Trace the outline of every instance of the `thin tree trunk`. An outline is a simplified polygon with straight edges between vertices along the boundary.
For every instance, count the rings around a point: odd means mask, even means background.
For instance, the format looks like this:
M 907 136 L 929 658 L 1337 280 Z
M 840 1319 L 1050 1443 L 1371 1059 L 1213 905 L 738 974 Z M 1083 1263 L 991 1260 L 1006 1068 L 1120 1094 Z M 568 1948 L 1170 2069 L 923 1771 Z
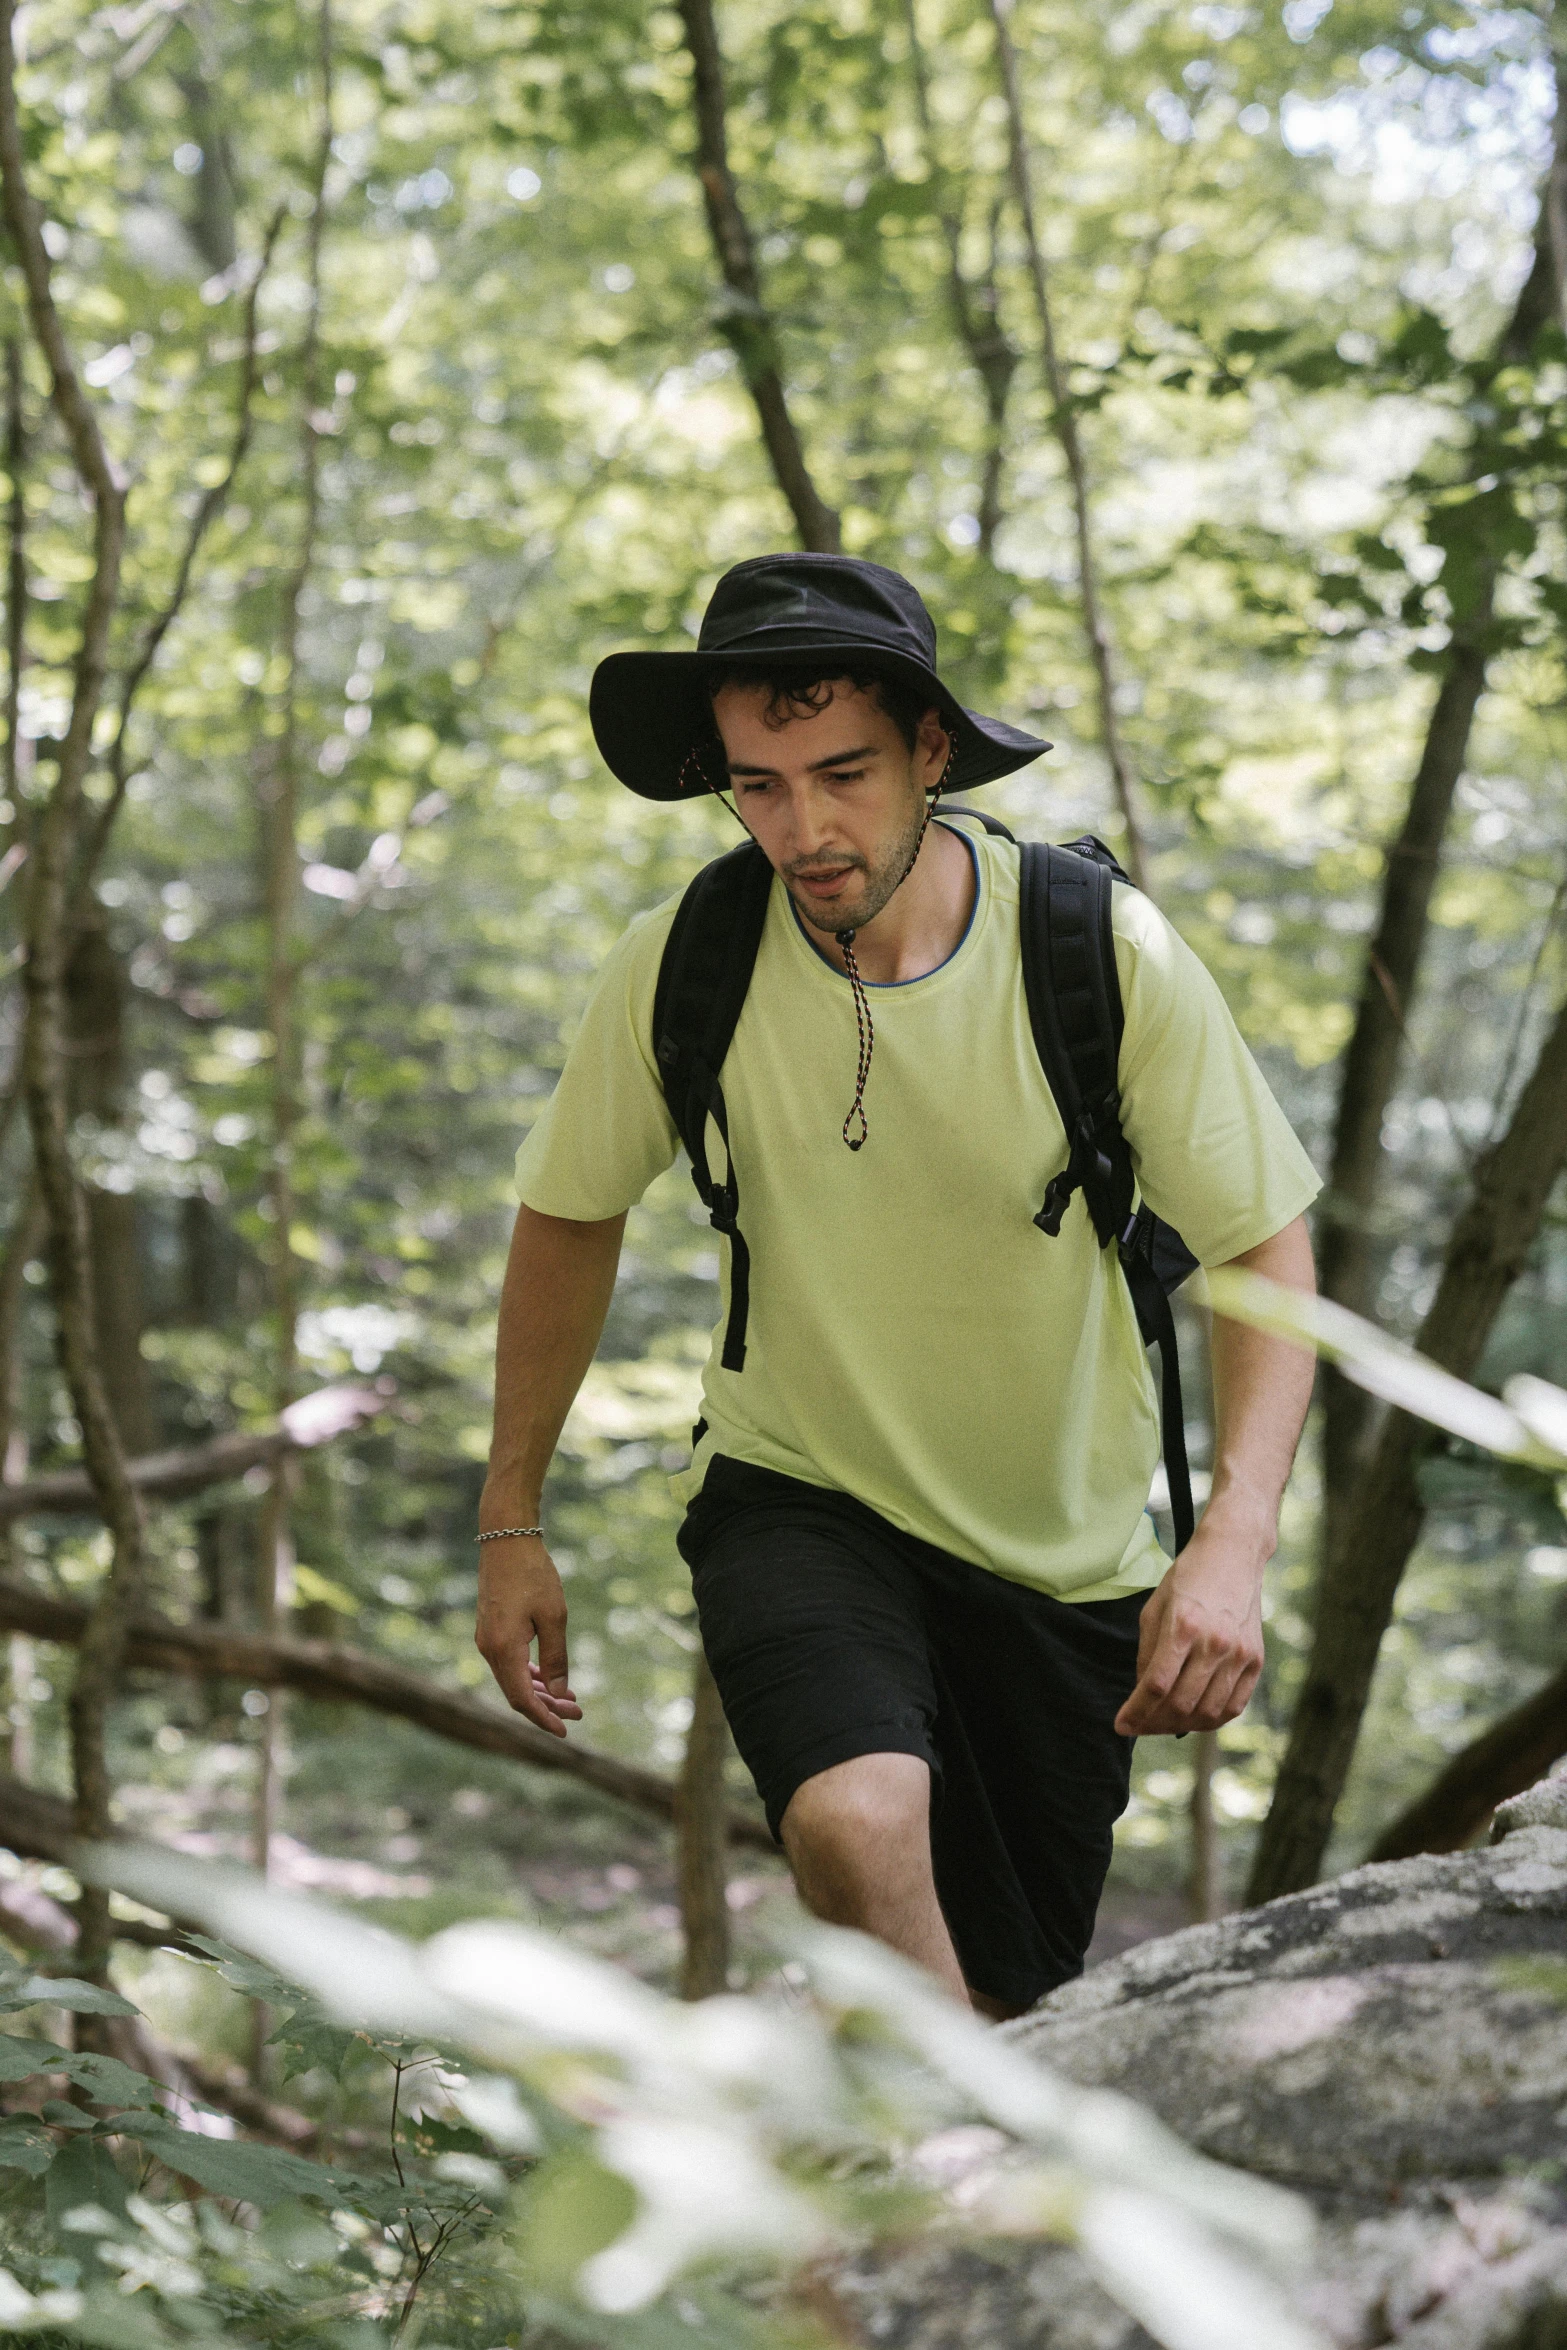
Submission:
M 320 519 L 321 274 L 327 179 L 333 138 L 333 31 L 330 0 L 322 0 L 318 15 L 319 121 L 307 238 L 308 303 L 300 376 L 299 442 L 302 513 L 295 563 L 284 587 L 281 645 L 284 669 L 282 725 L 263 800 L 263 895 L 267 943 L 267 1019 L 272 1038 L 272 1146 L 268 1172 L 274 1336 L 273 1403 L 280 1416 L 296 1398 L 299 1290 L 292 1234 L 295 1220 L 294 1139 L 299 1117 L 296 928 L 299 875 L 298 824 L 300 761 L 299 705 L 302 604 L 314 564 Z M 292 1605 L 294 1557 L 292 1506 L 295 1488 L 293 1463 L 278 1458 L 261 1515 L 257 1616 L 263 1633 L 273 1633 Z M 253 1826 L 253 1860 L 264 1876 L 268 1870 L 277 1810 L 282 1729 L 281 1706 L 275 1699 L 260 1724 Z
M 1198 1732 L 1193 1742 L 1194 1777 L 1189 1812 L 1190 1833 L 1188 1891 L 1189 1914 L 1193 1922 L 1210 1922 L 1223 1914 L 1222 1860 L 1212 1799 L 1212 1779 L 1219 1755 L 1216 1732 Z
M 1140 889 L 1146 886 L 1146 861 L 1131 774 L 1122 742 L 1116 703 L 1116 662 L 1102 606 L 1087 463 L 1056 336 L 1048 272 L 1036 223 L 1030 152 L 1024 120 L 1016 51 L 1010 31 L 1012 0 L 989 0 L 1000 77 L 1007 113 L 1011 179 L 1022 225 L 1029 275 L 1037 312 L 1051 427 L 1060 446 L 1069 479 L 1074 518 L 1082 626 L 1095 678 L 1102 745 L 1124 830 L 1124 859 L 1129 876 Z
M 995 538 L 1002 514 L 1001 490 L 1006 446 L 1006 411 L 1019 356 L 1000 321 L 997 265 L 998 212 L 992 211 L 989 268 L 976 283 L 964 272 L 962 251 L 963 225 L 960 213 L 944 201 L 938 215 L 947 253 L 948 298 L 955 329 L 980 380 L 986 408 L 988 430 L 978 515 L 978 549 L 985 561 L 993 564 Z M 905 0 L 905 17 L 917 114 L 930 177 L 942 178 L 930 92 L 929 68 L 918 25 L 917 0 Z
M 1486 687 L 1495 601 L 1504 561 L 1481 551 L 1476 557 L 1477 580 L 1470 607 L 1454 626 L 1403 822 L 1386 858 L 1377 924 L 1367 954 L 1352 1034 L 1343 1059 L 1329 1176 L 1319 1230 L 1319 1288 L 1326 1297 L 1363 1315 L 1372 1312 L 1380 1252 L 1374 1210 L 1383 1166 L 1382 1133 L 1416 987 L 1442 848 L 1479 701 Z M 1567 186 L 1567 67 L 1558 66 L 1555 151 L 1539 203 L 1533 266 L 1491 358 L 1493 372 L 1527 359 L 1542 329 L 1563 315 L 1558 223 Z M 1370 1398 L 1326 1364 L 1321 1373 L 1324 1559 L 1337 1549 L 1371 1419 Z
M 158 1435 L 147 1372 L 140 1352 L 143 1321 L 138 1212 L 135 1195 L 84 1184 L 99 1358 L 118 1432 L 128 1454 L 151 1453 Z M 110 939 L 107 913 L 91 892 L 80 904 L 64 980 L 70 1116 L 92 1118 L 103 1131 L 123 1125 L 128 1063 L 125 1027 L 129 976 Z
M 198 1680 L 231 1679 L 250 1686 L 293 1689 L 321 1703 L 351 1703 L 408 1722 L 463 1747 L 570 1777 L 665 1821 L 674 1818 L 678 1782 L 571 1740 L 555 1738 L 514 1712 L 440 1685 L 355 1648 L 285 1636 L 270 1639 L 201 1618 L 179 1624 L 142 1610 L 131 1621 L 127 1662 L 134 1667 Z M 82 1603 L 58 1598 L 26 1583 L 0 1580 L 0 1630 L 20 1630 L 39 1640 L 71 1646 L 81 1640 L 89 1615 Z M 752 1848 L 777 1852 L 763 1820 L 737 1808 L 728 1813 L 727 1837 Z M 10 1838 L 0 1817 L 0 1842 Z
M 114 1545 L 111 1566 L 84 1635 L 69 1707 L 76 1824 L 84 1839 L 108 1833 L 112 1790 L 105 1751 L 107 1717 L 143 1567 L 143 1519 L 106 1394 L 96 1348 L 87 1216 L 71 1162 L 64 1040 L 64 978 L 69 945 L 68 891 L 118 595 L 125 526 L 125 497 L 81 385 L 54 303 L 38 211 L 26 182 L 14 78 L 14 0 L 0 0 L 0 203 L 25 284 L 30 323 L 49 368 L 52 400 L 94 515 L 93 572 L 85 595 L 69 717 L 54 784 L 38 818 L 27 903 L 23 1075 L 36 1166 L 48 1220 L 48 1257 L 59 1354 L 82 1435 L 84 1459 Z M 85 1976 L 102 1975 L 110 1948 L 108 1896 L 102 1889 L 84 1885 L 79 1906 L 79 1963 Z
M 27 446 L 22 348 L 19 336 L 11 335 L 5 341 L 5 385 L 6 401 L 5 460 L 9 483 L 7 516 L 6 659 L 3 766 L 0 770 L 0 790 L 16 812 L 11 822 L 19 835 L 21 830 L 19 708 L 22 673 L 26 660 L 27 582 L 27 536 L 25 490 Z
M 697 133 L 696 166 L 715 255 L 729 298 L 718 324 L 736 354 L 755 409 L 774 478 L 791 511 L 803 549 L 836 554 L 841 546 L 838 514 L 819 496 L 785 393 L 777 328 L 764 302 L 752 236 L 728 159 L 725 90 L 722 57 L 711 0 L 676 0 L 693 69 L 693 102 Z
M 1493 1723 L 1450 1759 L 1429 1787 L 1380 1833 L 1366 1856 L 1371 1861 L 1391 1861 L 1424 1852 L 1458 1851 L 1475 1839 L 1499 1804 L 1537 1782 L 1567 1750 L 1567 1666 L 1563 1666 L 1529 1698 Z
M 1255 1857 L 1247 1899 L 1259 1903 L 1310 1884 L 1318 1872 L 1351 1761 L 1398 1584 L 1424 1520 L 1416 1473 L 1430 1436 L 1424 1423 L 1396 1409 L 1388 1415 L 1357 1488 L 1351 1516 L 1323 1576 L 1311 1657 L 1270 1810 Z M 1450 1237 L 1440 1282 L 1416 1343 L 1421 1353 L 1456 1376 L 1472 1375 L 1504 1300 L 1525 1264 L 1554 1184 L 1567 1160 L 1567 1010 L 1560 1009 L 1504 1134 L 1477 1166 L 1472 1194 Z
M 43 1239 L 42 1205 L 36 1184 L 30 1178 L 0 1258 L 0 1490 L 23 1481 L 27 1469 L 27 1438 L 21 1422 L 21 1335 L 24 1268 Z M 32 1643 L 24 1633 L 14 1633 L 7 1643 L 5 1683 L 5 1719 L 0 1744 L 12 1773 L 24 1779 L 32 1774 L 33 1757 L 31 1686 L 35 1669 Z M 16 1564 L 12 1518 L 0 1519 L 0 1576 L 12 1574 Z
M 691 2002 L 711 1996 L 727 1988 L 730 1936 L 726 1891 L 727 1808 L 722 1776 L 729 1735 L 718 1691 L 704 1653 L 699 1646 L 693 1671 L 691 1720 L 675 1806 L 678 1887 L 683 1937 L 680 1997 Z

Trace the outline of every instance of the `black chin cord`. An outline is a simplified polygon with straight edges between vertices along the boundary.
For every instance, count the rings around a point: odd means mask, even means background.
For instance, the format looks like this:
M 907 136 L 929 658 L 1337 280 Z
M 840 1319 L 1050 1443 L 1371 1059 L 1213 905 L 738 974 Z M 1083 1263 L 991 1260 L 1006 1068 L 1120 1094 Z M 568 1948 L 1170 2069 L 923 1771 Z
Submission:
M 836 934 L 836 941 L 842 950 L 854 1000 L 858 1035 L 858 1059 L 855 1096 L 842 1126 L 842 1139 L 851 1151 L 860 1151 L 868 1137 L 868 1127 L 863 1100 L 874 1048 L 874 1032 L 869 1003 L 854 952 L 855 932 L 851 929 Z M 858 1134 L 851 1134 L 851 1126 L 857 1117 L 859 1128 Z
M 868 998 L 854 952 L 855 930 L 851 928 L 834 934 L 842 953 L 853 996 L 857 1023 L 858 1053 L 855 1095 L 843 1123 L 842 1140 L 851 1151 L 858 1152 L 868 1139 L 868 1123 L 863 1102 L 874 1051 L 874 1028 Z M 927 798 L 922 822 L 912 851 L 894 889 L 894 893 L 912 872 L 952 764 L 951 751 L 939 782 Z M 857 1120 L 858 1133 L 850 1133 Z

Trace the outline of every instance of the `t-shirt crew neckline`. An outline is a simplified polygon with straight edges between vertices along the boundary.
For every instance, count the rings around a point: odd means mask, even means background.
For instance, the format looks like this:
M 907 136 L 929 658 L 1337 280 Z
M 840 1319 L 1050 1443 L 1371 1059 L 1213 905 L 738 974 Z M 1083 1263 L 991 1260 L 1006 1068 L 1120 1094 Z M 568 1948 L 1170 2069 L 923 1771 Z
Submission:
M 983 911 L 988 905 L 984 869 L 976 839 L 953 825 L 943 823 L 941 828 L 962 842 L 971 857 L 975 885 L 974 896 L 964 931 L 947 957 L 931 970 L 907 980 L 887 982 L 862 981 L 867 993 L 887 993 L 922 986 L 950 971 L 979 929 Z M 816 943 L 785 884 L 784 893 L 793 928 L 811 956 L 812 961 L 845 986 L 850 984 L 847 973 L 839 969 Z

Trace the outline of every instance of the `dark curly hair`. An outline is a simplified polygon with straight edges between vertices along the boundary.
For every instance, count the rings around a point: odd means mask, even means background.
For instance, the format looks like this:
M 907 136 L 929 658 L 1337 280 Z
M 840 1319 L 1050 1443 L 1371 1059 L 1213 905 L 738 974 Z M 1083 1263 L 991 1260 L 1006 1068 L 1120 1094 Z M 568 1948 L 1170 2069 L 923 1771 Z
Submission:
M 916 746 L 919 723 L 927 709 L 938 706 L 932 695 L 869 668 L 854 669 L 838 666 L 819 671 L 796 664 L 761 663 L 713 668 L 704 679 L 710 701 L 722 687 L 733 685 L 765 689 L 769 695 L 762 714 L 765 725 L 779 728 L 793 719 L 817 714 L 828 705 L 835 684 L 846 683 L 868 694 L 892 720 L 911 754 Z

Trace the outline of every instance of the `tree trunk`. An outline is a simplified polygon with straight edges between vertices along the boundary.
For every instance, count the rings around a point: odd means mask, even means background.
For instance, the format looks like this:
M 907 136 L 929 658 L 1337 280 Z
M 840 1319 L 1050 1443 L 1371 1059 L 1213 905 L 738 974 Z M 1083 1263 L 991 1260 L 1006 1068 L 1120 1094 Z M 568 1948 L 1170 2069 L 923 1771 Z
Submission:
M 728 1817 L 722 1778 L 729 1734 L 719 1695 L 704 1653 L 699 1646 L 693 1671 L 691 1720 L 675 1806 L 678 1887 L 683 1937 L 680 1997 L 691 2002 L 727 1989 L 730 1938 L 725 1859 Z
M 693 101 L 697 134 L 696 165 L 714 251 L 729 299 L 718 322 L 737 357 L 756 412 L 773 476 L 791 511 L 803 549 L 836 554 L 841 548 L 838 514 L 819 496 L 785 394 L 777 329 L 764 303 L 751 232 L 728 161 L 725 87 L 721 52 L 711 0 L 676 0 L 693 69 Z
M 1146 861 L 1131 774 L 1120 733 L 1115 658 L 1102 606 L 1087 465 L 1057 341 L 1047 267 L 1036 223 L 1031 164 L 1016 57 L 1010 29 L 1012 0 L 989 0 L 999 71 L 1007 115 L 1011 178 L 1022 224 L 1029 274 L 1039 325 L 1044 378 L 1050 406 L 1050 423 L 1065 460 L 1073 508 L 1082 627 L 1095 679 L 1102 743 L 1123 828 L 1123 858 L 1129 876 L 1139 888 L 1146 888 Z
M 1189 1812 L 1190 1844 L 1189 1848 L 1188 1909 L 1193 1923 L 1209 1922 L 1221 1916 L 1224 1909 L 1221 1855 L 1212 1797 L 1212 1780 L 1218 1757 L 1216 1732 L 1198 1732 L 1193 1741 L 1193 1782 Z
M 1368 952 L 1350 1041 L 1343 1059 L 1328 1188 L 1321 1206 L 1318 1282 L 1323 1295 L 1365 1316 L 1372 1313 L 1381 1254 L 1374 1210 L 1382 1169 L 1382 1131 L 1416 987 L 1442 845 L 1487 675 L 1496 592 L 1503 568 L 1501 557 L 1481 556 L 1469 609 L 1455 623 L 1403 823 L 1386 859 L 1378 921 Z M 1558 67 L 1555 150 L 1539 206 L 1532 268 L 1491 358 L 1493 372 L 1527 359 L 1544 327 L 1562 317 L 1561 256 L 1555 248 L 1563 195 L 1567 190 L 1567 67 Z M 1323 1558 L 1339 1547 L 1370 1420 L 1370 1398 L 1331 1366 L 1322 1366 Z
M 154 1450 L 159 1436 L 141 1346 L 143 1317 L 137 1205 L 134 1194 L 88 1184 L 85 1188 L 95 1315 L 101 1366 L 117 1428 L 126 1451 L 143 1455 Z M 101 1133 L 112 1134 L 123 1127 L 128 1059 L 125 1031 L 127 975 L 110 939 L 106 913 L 96 898 L 88 895 L 79 915 L 65 977 L 71 1115 L 92 1117 Z
M 30 1180 L 13 1220 L 0 1261 L 0 1492 L 25 1480 L 28 1446 L 21 1415 L 22 1371 L 21 1351 L 24 1269 L 43 1239 L 44 1222 L 38 1186 Z M 5 1718 L 0 1727 L 0 1752 L 8 1756 L 8 1768 L 19 1777 L 29 1777 L 33 1766 L 31 1686 L 35 1670 L 32 1644 L 25 1634 L 10 1635 L 3 1679 Z M 11 1574 L 16 1564 L 12 1517 L 0 1517 L 0 1577 Z
M 320 1702 L 356 1704 L 407 1721 L 461 1746 L 564 1775 L 666 1821 L 674 1819 L 678 1783 L 657 1773 L 541 1730 L 518 1714 L 434 1683 L 358 1649 L 282 1636 L 270 1638 L 200 1620 L 180 1624 L 142 1610 L 130 1620 L 126 1661 L 134 1667 L 197 1679 L 230 1679 L 272 1689 L 288 1687 Z M 39 1640 L 68 1645 L 81 1641 L 90 1613 L 80 1602 L 56 1598 L 29 1584 L 0 1580 L 0 1630 L 20 1630 Z M 727 1815 L 729 1839 L 771 1853 L 777 1850 L 763 1821 L 738 1808 Z
M 1365 1857 L 1373 1862 L 1395 1860 L 1422 1853 L 1459 1850 L 1474 1840 L 1498 1805 L 1537 1782 L 1567 1750 L 1567 1669 L 1565 1665 L 1528 1699 L 1504 1715 L 1452 1757 L 1429 1787 L 1382 1831 Z
M 294 1139 L 299 1117 L 298 954 L 296 939 L 300 863 L 298 845 L 300 754 L 299 704 L 302 603 L 314 564 L 320 519 L 321 278 L 327 180 L 333 139 L 333 30 L 330 0 L 322 0 L 317 15 L 318 119 L 307 240 L 307 313 L 301 361 L 298 425 L 302 510 L 295 562 L 283 590 L 281 645 L 284 673 L 282 723 L 262 800 L 262 890 L 267 946 L 266 1005 L 272 1040 L 272 1143 L 267 1187 L 271 1214 L 274 1405 L 280 1416 L 296 1398 L 299 1292 L 292 1234 L 295 1220 Z M 262 1633 L 273 1633 L 292 1607 L 295 1557 L 292 1524 L 293 1464 L 279 1456 L 261 1514 L 257 1615 Z M 254 1866 L 267 1875 L 278 1804 L 282 1731 L 281 1707 L 275 1699 L 260 1722 L 252 1838 Z
M 1356 1492 L 1352 1514 L 1323 1574 L 1311 1657 L 1269 1814 L 1262 1830 L 1248 1890 L 1249 1902 L 1262 1902 L 1311 1884 L 1318 1872 L 1355 1747 L 1384 1632 L 1391 1617 L 1399 1579 L 1424 1523 L 1416 1473 L 1430 1436 L 1424 1422 L 1396 1409 L 1386 1419 Z M 1455 1376 L 1474 1372 L 1504 1299 L 1521 1271 L 1539 1230 L 1549 1196 L 1567 1158 L 1567 1010 L 1562 1006 L 1505 1132 L 1477 1166 L 1471 1197 L 1450 1237 L 1438 1290 L 1417 1339 L 1419 1351 Z
M 59 1355 L 81 1431 L 85 1463 L 113 1542 L 112 1565 L 84 1634 L 69 1710 L 76 1824 L 86 1839 L 109 1831 L 111 1790 L 105 1751 L 106 1720 L 124 1648 L 125 1624 L 143 1578 L 143 1524 L 101 1370 L 95 1326 L 88 1219 L 71 1163 L 65 1028 L 65 979 L 71 863 L 77 847 L 95 724 L 103 695 L 111 629 L 119 594 L 125 522 L 125 496 L 87 401 L 53 300 L 50 262 L 42 240 L 39 211 L 27 184 L 15 89 L 14 0 L 0 0 L 0 205 L 25 285 L 29 319 L 49 369 L 52 401 L 93 514 L 93 569 L 83 602 L 68 724 L 59 750 L 56 780 L 38 819 L 27 901 L 23 1078 L 37 1172 L 48 1221 L 48 1258 Z M 79 1963 L 84 1976 L 102 1975 L 109 1950 L 107 1893 L 84 1885 L 79 1904 Z

